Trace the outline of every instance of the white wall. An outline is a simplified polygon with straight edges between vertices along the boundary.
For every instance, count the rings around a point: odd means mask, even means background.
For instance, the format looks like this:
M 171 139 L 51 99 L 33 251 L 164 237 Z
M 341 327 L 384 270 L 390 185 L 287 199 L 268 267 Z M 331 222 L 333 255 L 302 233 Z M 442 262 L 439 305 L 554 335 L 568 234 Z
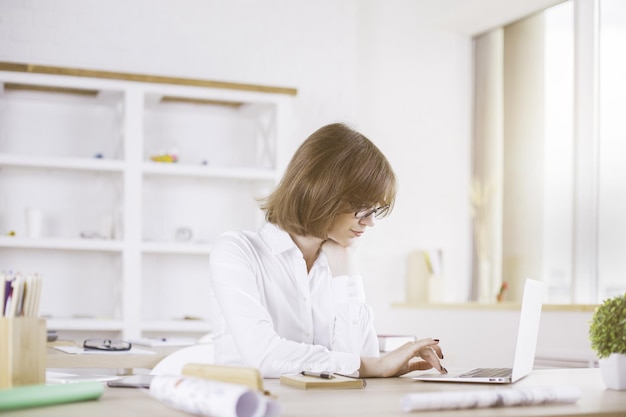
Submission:
M 468 199 L 470 138 L 471 66 L 471 41 L 468 37 L 429 29 L 419 22 L 420 11 L 416 2 L 408 0 L 385 2 L 373 0 L 359 3 L 359 74 L 358 106 L 359 126 L 372 138 L 377 141 L 390 160 L 399 178 L 399 193 L 396 207 L 392 216 L 379 222 L 362 243 L 370 293 L 384 295 L 379 305 L 373 299 L 379 320 L 386 323 L 389 300 L 402 301 L 406 271 L 406 256 L 411 249 L 443 249 L 447 300 L 466 301 L 470 267 L 469 206 Z
M 470 246 L 468 202 L 471 120 L 471 38 L 429 27 L 422 19 L 418 2 L 410 0 L 316 0 L 225 1 L 211 0 L 68 0 L 51 2 L 43 0 L 0 0 L 0 60 L 296 87 L 299 91 L 294 108 L 294 137 L 289 154 L 313 129 L 333 121 L 346 121 L 364 132 L 387 154 L 398 175 L 400 186 L 396 210 L 367 234 L 362 244 L 361 255 L 369 300 L 376 312 L 379 331 L 441 336 L 450 358 L 464 359 L 478 355 L 495 362 L 503 360 L 492 351 L 484 354 L 466 343 L 466 338 L 489 339 L 496 323 L 507 329 L 515 325 L 515 315 L 499 313 L 466 314 L 455 310 L 407 310 L 391 308 L 391 303 L 403 300 L 406 254 L 414 248 L 443 248 L 448 300 L 464 300 L 469 280 Z M 548 319 L 546 324 L 559 329 L 560 338 L 547 338 L 551 348 L 585 350 L 580 334 L 584 318 L 570 315 L 565 327 Z M 549 327 L 541 334 L 554 334 Z
M 105 2 L 94 0 L 68 0 L 49 2 L 44 0 L 0 1 L 0 60 L 98 69 L 295 87 L 299 89 L 295 114 L 296 128 L 295 137 L 297 142 L 323 124 L 336 120 L 355 120 L 356 68 L 356 0 L 336 2 L 332 0 L 308 1 L 273 0 L 269 2 L 246 0 L 229 1 L 207 0 L 114 0 Z

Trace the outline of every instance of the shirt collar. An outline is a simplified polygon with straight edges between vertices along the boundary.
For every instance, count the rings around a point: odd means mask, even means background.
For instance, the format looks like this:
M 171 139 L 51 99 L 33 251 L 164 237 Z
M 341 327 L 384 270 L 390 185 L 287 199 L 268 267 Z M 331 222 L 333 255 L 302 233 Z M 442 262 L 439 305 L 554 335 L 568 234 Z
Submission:
M 275 254 L 288 251 L 289 250 L 295 249 L 299 250 L 289 234 L 285 231 L 281 229 L 276 225 L 271 223 L 266 223 L 259 232 L 262 238 Z

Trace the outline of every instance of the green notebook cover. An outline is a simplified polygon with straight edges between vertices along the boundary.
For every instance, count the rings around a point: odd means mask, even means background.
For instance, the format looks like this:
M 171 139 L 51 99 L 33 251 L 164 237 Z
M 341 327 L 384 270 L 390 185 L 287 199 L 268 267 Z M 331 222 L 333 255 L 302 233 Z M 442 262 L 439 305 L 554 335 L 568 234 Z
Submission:
M 0 412 L 14 409 L 35 407 L 90 400 L 97 400 L 102 394 L 105 386 L 100 382 L 82 382 L 80 383 L 74 383 L 58 385 L 36 385 L 22 386 L 9 389 L 0 390 Z

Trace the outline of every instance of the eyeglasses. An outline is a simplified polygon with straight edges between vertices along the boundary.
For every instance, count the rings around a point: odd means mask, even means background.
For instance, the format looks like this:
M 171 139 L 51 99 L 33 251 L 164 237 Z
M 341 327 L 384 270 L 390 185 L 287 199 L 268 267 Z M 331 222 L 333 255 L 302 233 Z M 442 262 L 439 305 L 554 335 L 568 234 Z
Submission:
M 373 208 L 365 210 L 360 211 L 355 213 L 355 218 L 361 220 L 373 215 L 377 218 L 379 218 L 383 216 L 387 213 L 389 209 L 389 205 L 385 205 L 387 206 L 382 206 L 377 208 Z
M 108 351 L 127 351 L 132 348 L 132 344 L 128 342 L 116 340 L 104 339 L 88 339 L 84 341 L 83 346 L 86 349 L 90 349 Z

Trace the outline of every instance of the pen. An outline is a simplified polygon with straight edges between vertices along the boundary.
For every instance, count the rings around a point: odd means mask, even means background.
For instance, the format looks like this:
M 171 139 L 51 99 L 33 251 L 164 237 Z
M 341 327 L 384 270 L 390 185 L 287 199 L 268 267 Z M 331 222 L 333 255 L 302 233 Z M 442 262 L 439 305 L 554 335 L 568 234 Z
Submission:
M 334 378 L 334 377 L 333 373 L 326 371 L 319 373 L 315 372 L 303 371 L 301 373 L 302 375 L 316 377 L 324 379 L 330 379 Z

